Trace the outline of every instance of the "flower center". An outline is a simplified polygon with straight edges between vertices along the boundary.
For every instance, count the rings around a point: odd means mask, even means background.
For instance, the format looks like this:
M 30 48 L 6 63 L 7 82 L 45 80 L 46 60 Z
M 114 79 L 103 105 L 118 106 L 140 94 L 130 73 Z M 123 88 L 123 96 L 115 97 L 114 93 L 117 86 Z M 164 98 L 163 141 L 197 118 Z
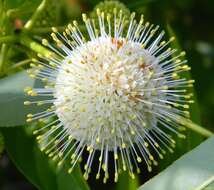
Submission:
M 63 124 L 67 129 L 71 136 L 79 140 L 84 140 L 91 144 L 88 133 L 96 134 L 97 138 L 107 140 L 110 147 L 114 147 L 114 137 L 130 145 L 129 138 L 134 138 L 134 135 L 132 137 L 124 136 L 124 134 L 128 134 L 126 130 L 132 130 L 133 135 L 135 132 L 131 129 L 131 125 L 135 125 L 140 128 L 142 124 L 145 126 L 151 126 L 147 122 L 150 114 L 143 110 L 150 109 L 151 105 L 145 106 L 139 102 L 150 100 L 157 95 L 143 90 L 147 88 L 155 88 L 161 85 L 161 81 L 156 81 L 152 80 L 154 72 L 158 72 L 157 64 L 151 65 L 157 60 L 148 53 L 138 42 L 128 41 L 122 38 L 118 40 L 108 37 L 100 37 L 91 41 L 79 47 L 68 55 L 59 71 L 56 81 L 55 103 L 58 116 Z M 147 116 L 139 123 L 139 119 L 137 114 Z M 100 148 L 99 143 L 94 142 L 95 147 Z

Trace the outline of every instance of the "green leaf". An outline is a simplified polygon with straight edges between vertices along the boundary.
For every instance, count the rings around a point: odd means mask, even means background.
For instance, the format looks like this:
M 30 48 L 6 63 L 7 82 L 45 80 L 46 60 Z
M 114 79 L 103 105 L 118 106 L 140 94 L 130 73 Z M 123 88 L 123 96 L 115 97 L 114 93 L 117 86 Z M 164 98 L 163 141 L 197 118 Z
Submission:
M 24 101 L 31 99 L 33 99 L 25 95 L 24 89 L 27 87 L 32 87 L 36 85 L 36 84 L 35 80 L 30 78 L 26 72 L 27 71 L 23 71 L 18 73 L 2 79 L 0 81 L 0 127 L 4 127 L 15 126 L 26 124 L 26 116 L 29 112 L 33 112 L 38 111 L 44 109 L 44 107 L 32 106 L 26 106 L 24 105 Z
M 77 166 L 72 174 L 68 174 L 66 166 L 61 168 L 57 168 L 55 163 L 51 160 L 49 160 L 47 156 L 38 149 L 37 143 L 31 133 L 30 129 L 26 127 L 12 128 L 2 128 L 1 130 L 4 136 L 5 140 L 5 146 L 8 153 L 11 159 L 15 164 L 20 171 L 25 175 L 27 179 L 39 189 L 44 190 L 67 190 L 71 189 L 80 190 L 89 190 L 88 186 L 82 176 L 80 168 Z
M 149 5 L 147 4 L 152 3 L 156 1 L 157 0 L 147 0 L 141 1 L 143 0 L 139 0 L 137 1 L 133 1 L 133 2 L 128 4 L 127 7 L 131 9 L 138 8 L 142 6 Z
M 135 179 L 133 179 L 129 176 L 128 172 L 122 172 L 122 173 L 119 177 L 118 183 L 117 183 L 115 188 L 113 189 L 118 190 L 136 190 L 139 186 L 139 182 L 138 177 L 136 174 Z
M 0 131 L 0 158 L 1 156 L 1 155 L 4 150 L 4 139 L 2 133 Z
M 201 190 L 205 187 L 204 184 L 206 184 L 206 186 L 214 180 L 213 176 L 214 172 L 214 151 L 212 151 L 214 146 L 214 137 L 211 137 L 196 148 L 183 156 L 165 170 L 149 181 L 139 188 L 138 190 L 157 190 L 155 189 L 162 190 Z
M 169 155 L 171 154 L 166 155 L 165 159 L 161 160 L 160 159 L 159 170 L 161 170 L 165 168 L 175 160 L 179 158 L 179 157 L 195 147 L 202 142 L 204 138 L 199 134 L 198 134 L 195 132 L 188 129 L 187 129 L 186 133 L 185 131 L 186 138 L 185 140 L 178 137 L 175 137 L 176 145 L 176 147 L 173 154 Z M 188 91 L 189 93 L 193 93 L 194 94 L 193 98 L 194 102 L 190 107 L 189 113 L 190 111 L 190 117 L 192 121 L 198 124 L 201 124 L 200 116 L 199 105 L 197 99 L 196 94 L 193 88 L 189 88 Z M 178 39 L 177 39 L 171 43 L 171 48 L 176 49 L 181 52 L 183 50 L 182 49 L 179 43 Z M 172 37 L 177 35 L 175 33 L 169 24 L 167 24 L 167 30 L 168 36 Z M 186 73 L 182 73 L 182 77 L 184 77 L 187 79 L 191 79 L 191 73 L 189 72 L 184 72 Z M 187 60 L 190 61 L 192 60 Z
M 205 187 L 206 188 L 202 187 L 201 190 L 213 190 L 214 188 L 214 176 L 213 179 L 212 177 L 210 181 L 212 182 L 207 185 L 207 183 L 204 185 Z M 209 181 L 208 180 L 208 182 L 209 182 Z

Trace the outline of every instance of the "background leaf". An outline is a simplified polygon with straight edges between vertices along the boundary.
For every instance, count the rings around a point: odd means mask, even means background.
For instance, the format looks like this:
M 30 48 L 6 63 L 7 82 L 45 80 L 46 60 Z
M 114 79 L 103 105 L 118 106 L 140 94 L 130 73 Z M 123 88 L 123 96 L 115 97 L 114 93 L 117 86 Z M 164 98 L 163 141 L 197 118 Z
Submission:
M 4 139 L 2 133 L 0 131 L 0 158 L 2 153 L 3 153 L 4 149 Z
M 26 127 L 12 128 L 2 128 L 2 132 L 5 138 L 6 149 L 10 157 L 13 161 L 19 170 L 39 189 L 44 190 L 66 190 L 70 189 L 81 190 L 90 190 L 82 177 L 80 168 L 77 166 L 71 175 L 67 173 L 67 166 L 61 168 L 57 168 L 55 163 L 48 158 L 45 154 L 40 151 L 34 138 L 31 134 L 31 130 Z
M 160 160 L 159 169 L 160 170 L 164 169 L 165 168 L 175 160 L 179 158 L 182 155 L 191 150 L 198 145 L 203 141 L 204 137 L 197 133 L 188 129 L 186 129 L 187 131 L 185 132 L 186 138 L 185 140 L 178 137 L 175 137 L 176 143 L 176 147 L 173 154 L 168 154 L 165 158 L 164 160 Z M 197 99 L 196 91 L 195 93 L 194 88 L 190 88 L 188 89 L 189 91 L 188 92 L 193 94 L 193 96 L 194 104 L 190 105 L 190 109 L 189 109 L 191 121 L 195 122 L 200 125 L 201 124 L 199 107 Z M 176 49 L 180 52 L 182 51 L 182 49 L 179 43 L 178 39 L 177 39 L 171 43 L 171 48 Z M 167 30 L 168 36 L 172 37 L 173 36 L 177 36 L 169 24 L 167 24 Z M 191 79 L 191 75 L 190 71 L 186 71 L 188 72 L 182 73 L 182 77 L 183 77 L 189 80 Z
M 154 189 L 163 190 L 199 190 L 198 188 L 207 181 L 212 182 L 214 171 L 214 152 L 212 151 L 214 146 L 214 137 L 211 137 L 196 148 L 185 155 L 178 160 L 170 166 L 165 170 L 149 181 L 139 188 L 139 190 L 156 190 Z
M 129 176 L 128 172 L 121 172 L 123 173 L 119 176 L 119 180 L 117 184 L 116 185 L 115 190 L 136 190 L 139 186 L 139 182 L 138 177 L 136 174 L 135 179 L 133 179 Z
M 0 80 L 0 108 L 1 106 L 0 113 L 0 127 L 4 127 L 15 126 L 26 124 L 26 115 L 31 112 L 39 111 L 44 109 L 44 107 L 36 106 L 25 106 L 23 101 L 35 99 L 37 98 L 32 98 L 26 95 L 24 91 L 25 87 L 31 87 L 39 85 L 35 80 L 29 77 L 26 71 L 23 71 L 5 78 L 4 78 Z

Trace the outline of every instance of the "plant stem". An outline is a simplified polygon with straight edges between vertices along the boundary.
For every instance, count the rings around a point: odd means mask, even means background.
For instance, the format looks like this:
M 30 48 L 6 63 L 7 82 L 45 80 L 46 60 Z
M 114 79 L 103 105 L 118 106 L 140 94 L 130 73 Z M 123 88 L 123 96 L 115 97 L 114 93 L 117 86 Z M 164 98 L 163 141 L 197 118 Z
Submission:
M 195 123 L 194 123 L 190 120 L 186 119 L 182 117 L 179 117 L 177 120 L 183 125 L 192 130 L 200 134 L 205 137 L 210 137 L 214 135 L 214 133 L 211 131 Z
M 48 3 L 48 0 L 43 0 L 39 6 L 38 6 L 36 10 L 32 16 L 30 20 L 27 20 L 29 21 L 25 24 L 24 29 L 28 30 L 32 30 L 31 29 L 36 21 L 37 19 L 44 10 L 46 7 Z
M 22 35 L 20 38 L 20 43 L 26 47 L 27 47 L 34 51 L 35 52 L 40 54 L 44 56 L 49 56 L 50 54 L 54 54 L 53 53 L 43 46 L 36 42 L 32 40 L 32 39 L 25 35 Z
M 8 35 L 10 36 L 6 36 L 0 37 L 0 44 L 3 43 L 11 43 L 16 41 L 19 39 L 14 35 Z
M 210 137 L 214 135 L 214 133 L 203 127 L 201 127 L 201 126 L 196 124 L 192 122 L 190 122 L 186 124 L 186 127 L 202 135 L 206 137 Z
M 7 44 L 2 44 L 1 48 L 0 57 L 0 74 L 2 72 L 5 61 L 8 48 Z
M 31 62 L 31 59 L 28 59 L 21 61 L 13 65 L 6 70 L 5 69 L 4 74 L 7 74 L 8 72 L 20 67 L 21 67 Z
M 52 27 L 44 27 L 40 28 L 34 28 L 30 31 L 33 33 L 38 34 L 51 33 L 52 31 Z M 59 32 L 63 32 L 65 30 L 66 26 L 58 26 L 60 27 L 55 27 Z

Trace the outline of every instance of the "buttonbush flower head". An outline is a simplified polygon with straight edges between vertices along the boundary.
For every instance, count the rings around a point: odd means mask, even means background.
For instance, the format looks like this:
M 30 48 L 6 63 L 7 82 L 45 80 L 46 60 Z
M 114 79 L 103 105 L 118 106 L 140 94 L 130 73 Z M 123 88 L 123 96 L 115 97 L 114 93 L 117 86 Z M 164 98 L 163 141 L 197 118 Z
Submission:
M 180 77 L 180 73 L 184 72 L 190 69 L 183 57 L 185 53 L 167 47 L 175 38 L 171 37 L 168 41 L 163 41 L 164 31 L 159 31 L 159 27 L 144 21 L 143 15 L 138 22 L 133 12 L 129 18 L 115 8 L 112 14 L 106 14 L 97 9 L 98 27 L 94 21 L 83 14 L 83 20 L 87 30 L 84 34 L 76 21 L 68 25 L 64 33 L 59 33 L 54 27 L 52 35 L 55 45 L 44 39 L 43 44 L 53 52 L 46 56 L 39 55 L 37 59 L 33 60 L 30 76 L 40 79 L 47 84 L 43 88 L 25 89 L 29 95 L 38 96 L 42 100 L 34 101 L 26 101 L 25 104 L 49 105 L 48 109 L 38 113 L 28 115 L 27 122 L 38 120 L 47 123 L 43 127 L 35 129 L 34 133 L 38 135 L 37 139 L 42 150 L 61 165 L 67 159 L 71 159 L 69 174 L 83 154 L 87 153 L 88 157 L 85 161 L 85 171 L 84 176 L 87 180 L 94 165 L 98 167 L 96 171 L 96 179 L 102 176 L 105 183 L 109 177 L 109 165 L 114 164 L 114 178 L 117 182 L 119 173 L 123 170 L 128 170 L 131 177 L 135 177 L 134 172 L 139 172 L 144 163 L 151 172 L 152 166 L 158 164 L 155 158 L 158 157 L 162 159 L 167 150 L 172 152 L 175 145 L 172 135 L 173 132 L 180 137 L 184 137 L 180 129 L 183 129 L 182 123 L 178 118 L 190 116 L 188 110 L 192 95 L 187 93 L 186 88 L 192 86 L 193 81 Z

